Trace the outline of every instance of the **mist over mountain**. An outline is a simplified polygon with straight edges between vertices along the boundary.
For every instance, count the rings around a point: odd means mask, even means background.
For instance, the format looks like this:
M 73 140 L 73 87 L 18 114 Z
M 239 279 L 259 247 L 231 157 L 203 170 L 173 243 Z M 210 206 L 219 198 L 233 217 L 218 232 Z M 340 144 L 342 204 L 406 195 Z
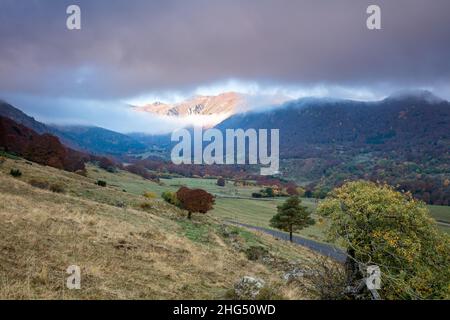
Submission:
M 15 107 L 5 102 L 0 102 L 0 116 L 10 119 L 34 131 L 39 134 L 50 134 L 59 138 L 63 144 L 77 150 L 102 155 L 120 156 L 127 153 L 139 153 L 145 151 L 146 146 L 138 141 L 126 135 L 99 127 L 83 126 L 60 126 L 44 124 L 34 119 Z

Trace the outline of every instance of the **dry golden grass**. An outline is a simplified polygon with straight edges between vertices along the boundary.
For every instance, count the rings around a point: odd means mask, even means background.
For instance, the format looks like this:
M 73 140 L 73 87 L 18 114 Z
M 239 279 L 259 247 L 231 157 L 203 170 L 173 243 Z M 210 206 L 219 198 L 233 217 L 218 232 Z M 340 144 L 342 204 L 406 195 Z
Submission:
M 206 299 L 223 298 L 227 290 L 244 275 L 260 277 L 275 287 L 288 299 L 298 299 L 307 297 L 298 286 L 286 286 L 280 276 L 280 271 L 270 266 L 248 260 L 244 254 L 236 250 L 217 232 L 218 220 L 210 217 L 195 217 L 197 223 L 207 227 L 208 241 L 193 241 L 186 236 L 182 223 L 186 221 L 181 211 L 160 201 L 122 192 L 112 187 L 97 187 L 91 179 L 74 174 L 17 160 L 7 159 L 0 167 L 0 299 Z M 253 232 L 255 237 L 276 255 L 307 262 L 313 255 L 309 250 Z M 81 266 L 81 290 L 68 290 L 65 285 L 67 275 L 64 270 L 70 265 Z M 65 194 L 54 193 L 31 186 L 28 182 L 32 178 L 61 183 L 66 190 Z M 23 174 L 21 178 L 13 178 L 8 173 L 11 168 L 19 168 Z M 149 202 L 152 208 L 145 211 L 139 210 L 137 204 L 144 201 Z M 122 208 L 112 205 L 118 201 L 124 201 L 128 207 Z

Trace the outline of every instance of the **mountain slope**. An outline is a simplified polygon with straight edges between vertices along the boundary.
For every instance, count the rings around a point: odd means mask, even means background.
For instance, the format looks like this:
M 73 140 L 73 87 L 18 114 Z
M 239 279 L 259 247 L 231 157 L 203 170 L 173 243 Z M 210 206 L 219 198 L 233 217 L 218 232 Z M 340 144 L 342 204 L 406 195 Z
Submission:
M 328 152 L 328 149 L 338 146 L 349 146 L 349 148 L 365 148 L 369 150 L 395 150 L 409 154 L 414 148 L 418 151 L 428 151 L 439 154 L 446 154 L 450 136 L 450 103 L 446 101 L 434 101 L 416 96 L 405 96 L 401 98 L 388 98 L 384 100 L 375 102 L 361 102 L 346 100 L 312 99 L 303 99 L 288 103 L 284 107 L 261 113 L 248 113 L 236 115 L 216 126 L 220 129 L 233 128 L 276 128 L 280 129 L 280 145 L 282 157 L 292 157 L 308 155 L 310 153 L 318 154 Z
M 399 190 L 410 190 L 415 196 L 431 204 L 450 204 L 450 191 L 448 187 L 450 180 L 450 103 L 434 96 L 427 92 L 418 92 L 395 95 L 380 101 L 369 102 L 329 99 L 303 99 L 285 104 L 283 107 L 259 113 L 249 113 L 234 115 L 217 126 L 221 131 L 229 128 L 280 129 L 280 141 L 281 171 L 283 176 L 308 186 L 308 192 L 316 197 L 322 197 L 334 186 L 341 184 L 347 179 L 366 179 L 383 181 L 398 186 Z
M 40 134 L 47 133 L 51 132 L 50 128 L 44 124 L 39 122 L 32 117 L 29 116 L 20 110 L 9 104 L 5 102 L 0 100 L 0 116 L 2 116 L 11 119 L 16 122 L 26 127 L 31 129 Z
M 245 100 L 242 94 L 232 92 L 224 93 L 215 96 L 196 96 L 190 99 L 174 104 L 169 104 L 158 102 L 136 107 L 137 111 L 149 112 L 161 115 L 174 116 L 203 115 L 226 114 L 233 114 L 245 105 Z
M 121 156 L 128 153 L 140 153 L 146 151 L 146 146 L 130 136 L 119 133 L 99 127 L 79 126 L 51 126 L 52 131 L 64 141 L 76 146 L 79 149 L 84 149 L 96 154 L 104 154 L 116 156 Z
M 47 133 L 58 137 L 62 143 L 74 149 L 85 152 L 101 155 L 106 155 L 119 156 L 128 153 L 140 153 L 145 151 L 146 147 L 144 144 L 126 135 L 109 130 L 97 127 L 81 126 L 53 126 L 44 124 L 27 115 L 13 106 L 5 102 L 0 101 L 0 116 L 11 119 L 17 123 L 31 129 L 37 133 L 42 134 Z

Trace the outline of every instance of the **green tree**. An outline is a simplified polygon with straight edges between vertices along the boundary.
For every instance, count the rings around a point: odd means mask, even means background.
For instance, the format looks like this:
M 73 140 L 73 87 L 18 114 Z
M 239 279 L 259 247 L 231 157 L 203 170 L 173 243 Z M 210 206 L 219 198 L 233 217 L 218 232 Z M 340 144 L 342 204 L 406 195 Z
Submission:
M 435 222 L 431 217 L 425 203 L 413 199 L 411 195 L 398 192 L 388 185 L 381 185 L 365 181 L 348 182 L 341 187 L 336 189 L 319 205 L 317 212 L 322 215 L 328 217 L 330 224 L 328 232 L 330 240 L 339 240 L 347 249 L 347 284 L 352 286 L 361 281 L 366 275 L 365 271 L 368 265 L 377 265 L 381 271 L 381 288 L 378 292 L 383 299 L 440 299 L 449 297 L 450 261 L 450 244 L 448 235 L 438 230 Z
M 298 196 L 294 196 L 289 198 L 281 205 L 277 207 L 278 212 L 270 221 L 270 225 L 275 228 L 288 232 L 291 243 L 292 241 L 292 233 L 314 224 L 315 222 L 310 216 L 310 214 L 307 210 L 307 208 L 301 205 L 301 201 Z
M 267 197 L 274 197 L 274 192 L 273 188 L 269 187 L 268 187 L 263 190 Z

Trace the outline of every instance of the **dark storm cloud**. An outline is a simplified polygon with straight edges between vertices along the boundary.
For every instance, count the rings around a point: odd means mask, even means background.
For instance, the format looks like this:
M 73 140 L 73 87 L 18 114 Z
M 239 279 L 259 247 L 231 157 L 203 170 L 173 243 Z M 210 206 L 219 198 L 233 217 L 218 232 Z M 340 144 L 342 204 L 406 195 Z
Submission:
M 150 91 L 173 89 L 187 90 L 198 85 L 230 78 L 257 81 L 261 83 L 312 85 L 316 83 L 335 85 L 368 87 L 382 85 L 388 88 L 419 86 L 446 88 L 450 78 L 450 2 L 446 0 L 412 0 L 382 1 L 349 0 L 337 1 L 300 0 L 216 1 L 212 0 L 166 1 L 131 1 L 92 0 L 88 1 L 0 0 L 0 91 L 53 96 L 103 98 L 129 97 Z M 379 4 L 382 9 L 382 31 L 368 31 L 365 25 L 366 9 L 369 4 Z M 79 4 L 82 11 L 82 31 L 68 31 L 65 27 L 66 18 L 65 9 L 70 4 Z

